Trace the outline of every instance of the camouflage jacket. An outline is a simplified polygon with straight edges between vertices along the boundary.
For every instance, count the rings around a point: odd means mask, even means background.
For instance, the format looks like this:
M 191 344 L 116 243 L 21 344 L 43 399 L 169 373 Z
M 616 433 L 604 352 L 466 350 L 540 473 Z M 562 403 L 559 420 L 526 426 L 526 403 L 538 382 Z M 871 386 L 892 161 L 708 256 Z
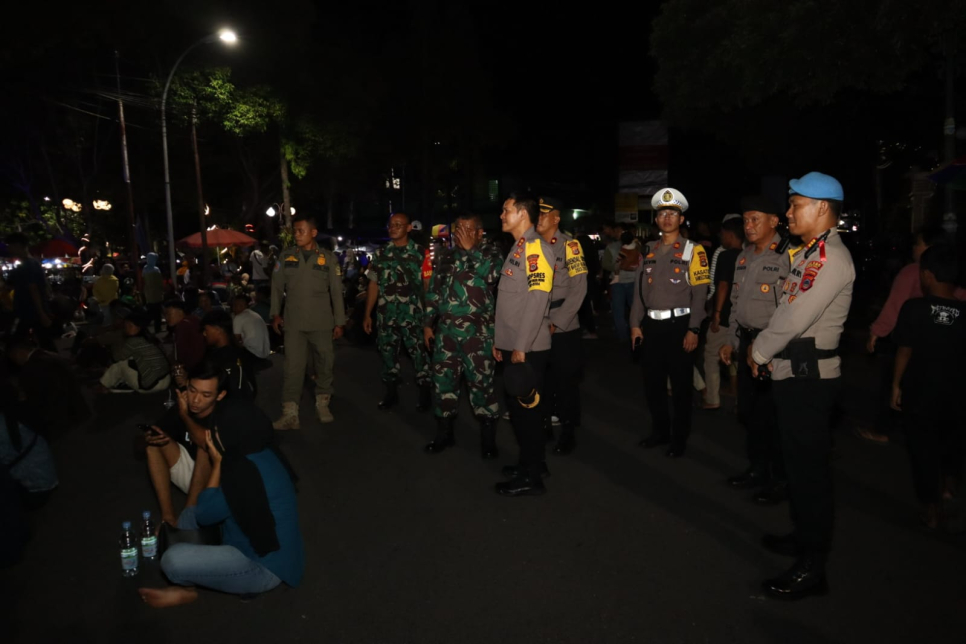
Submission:
M 494 290 L 500 275 L 503 259 L 499 249 L 488 243 L 468 251 L 458 248 L 445 250 L 440 256 L 431 279 L 425 301 L 424 326 L 434 327 L 438 323 L 440 327 L 450 327 L 466 332 L 467 336 L 479 333 L 492 334 L 495 314 L 495 303 Z
M 422 319 L 422 302 L 424 294 L 422 278 L 422 268 L 424 260 L 424 252 L 411 238 L 406 246 L 398 247 L 391 242 L 377 251 L 374 255 L 369 271 L 370 278 L 377 281 L 379 290 L 376 311 L 379 324 L 385 326 L 417 326 Z

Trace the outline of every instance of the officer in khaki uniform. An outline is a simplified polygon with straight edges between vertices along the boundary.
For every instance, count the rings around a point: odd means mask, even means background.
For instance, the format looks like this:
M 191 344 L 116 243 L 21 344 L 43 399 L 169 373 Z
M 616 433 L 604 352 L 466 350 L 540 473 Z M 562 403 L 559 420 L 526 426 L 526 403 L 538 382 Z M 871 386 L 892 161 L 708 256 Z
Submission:
M 341 272 L 336 255 L 332 251 L 319 247 L 316 241 L 318 231 L 314 217 L 299 215 L 294 218 L 293 230 L 296 246 L 284 249 L 279 257 L 272 279 L 271 314 L 273 328 L 279 334 L 284 327 L 285 354 L 281 418 L 274 423 L 275 429 L 299 429 L 298 409 L 304 382 L 307 355 L 310 348 L 314 353 L 314 363 L 317 368 L 316 391 L 316 409 L 320 422 L 327 423 L 335 420 L 328 409 L 332 390 L 334 356 L 333 341 L 341 337 L 344 331 L 345 317 Z
M 510 418 L 520 449 L 518 465 L 503 467 L 503 474 L 510 480 L 496 484 L 495 491 L 504 496 L 538 495 L 546 493 L 542 478 L 547 472 L 545 461 L 544 404 L 541 399 L 551 345 L 550 321 L 547 317 L 553 280 L 553 248 L 539 236 L 534 227 L 539 220 L 539 206 L 535 197 L 527 194 L 514 194 L 505 201 L 501 215 L 502 229 L 516 240 L 504 263 L 498 288 L 493 356 L 504 365 L 504 383 L 507 389 Z M 528 382 L 527 391 L 519 391 L 509 383 Z
M 550 363 L 545 388 L 546 407 L 545 426 L 550 427 L 550 416 L 554 411 L 560 420 L 561 431 L 553 452 L 562 455 L 570 454 L 575 447 L 574 430 L 580 423 L 579 377 L 582 365 L 582 333 L 578 317 L 587 289 L 587 266 L 580 243 L 559 228 L 563 207 L 560 199 L 543 196 L 540 200 L 540 218 L 535 229 L 545 241 L 550 244 L 554 252 L 553 283 L 549 308 L 551 339 Z
M 697 346 L 701 323 L 706 316 L 705 304 L 710 277 L 708 257 L 702 246 L 679 236 L 688 204 L 684 195 L 672 187 L 657 191 L 652 200 L 656 223 L 662 234 L 661 239 L 644 247 L 642 261 L 637 270 L 630 320 L 632 346 L 641 345 L 645 395 L 652 420 L 652 434 L 640 442 L 640 447 L 649 448 L 670 443 L 666 456 L 677 457 L 683 456 L 691 427 L 693 358 L 689 355 Z M 668 377 L 671 382 L 674 413 L 673 420 L 669 413 L 666 389 Z
M 789 275 L 782 287 L 781 300 L 768 325 L 753 342 L 749 363 L 753 377 L 763 373 L 772 379 L 794 532 L 783 536 L 767 535 L 762 543 L 768 550 L 797 558 L 793 566 L 784 573 L 763 583 L 766 594 L 789 600 L 827 592 L 825 561 L 831 545 L 833 520 L 830 417 L 841 379 L 841 360 L 836 353 L 850 306 L 855 273 L 852 257 L 836 231 L 844 195 L 841 184 L 831 176 L 815 172 L 791 181 L 788 216 L 789 232 L 807 242 L 793 257 Z
M 747 471 L 728 479 L 729 485 L 736 489 L 762 488 L 754 499 L 761 504 L 775 504 L 785 499 L 786 480 L 778 437 L 777 420 L 771 382 L 752 378 L 746 358 L 753 342 L 769 322 L 781 299 L 783 284 L 790 271 L 790 256 L 777 229 L 779 224 L 778 209 L 769 199 L 761 195 L 742 198 L 741 206 L 744 228 L 748 244 L 737 258 L 731 298 L 735 331 L 727 344 L 718 351 L 725 365 L 736 361 L 738 372 L 738 417 L 747 430 L 746 444 L 749 466 Z M 736 349 L 737 359 L 732 355 Z

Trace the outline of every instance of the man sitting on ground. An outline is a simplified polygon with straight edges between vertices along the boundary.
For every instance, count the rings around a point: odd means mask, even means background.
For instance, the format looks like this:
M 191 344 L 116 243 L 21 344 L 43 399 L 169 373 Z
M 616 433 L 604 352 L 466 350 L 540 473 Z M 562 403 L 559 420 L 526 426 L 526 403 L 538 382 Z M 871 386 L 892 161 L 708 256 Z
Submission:
M 170 384 L 169 365 L 156 338 L 148 332 L 147 328 L 150 323 L 150 316 L 145 311 L 132 311 L 124 321 L 124 341 L 114 362 L 101 377 L 99 392 L 104 394 L 109 390 L 113 392 L 131 392 L 148 393 L 166 390 Z
M 173 339 L 174 349 L 173 361 L 182 364 L 185 369 L 190 371 L 204 358 L 206 347 L 205 339 L 201 331 L 200 320 L 192 314 L 187 314 L 187 304 L 179 299 L 170 299 L 163 304 L 163 311 L 167 327 L 170 335 Z
M 256 392 L 255 374 L 252 355 L 237 343 L 233 330 L 231 316 L 224 310 L 215 310 L 203 318 L 201 323 L 204 336 L 208 346 L 206 357 L 228 375 L 229 381 L 227 387 L 230 396 L 239 396 L 250 399 L 254 399 Z
M 139 594 L 147 604 L 159 608 L 189 603 L 198 598 L 197 585 L 223 592 L 242 595 L 267 592 L 283 582 L 294 588 L 300 584 L 304 570 L 304 549 L 299 527 L 294 473 L 274 446 L 274 432 L 270 420 L 254 403 L 234 397 L 226 399 L 226 377 L 220 369 L 206 364 L 190 375 L 190 386 L 212 400 L 211 429 L 206 432 L 205 454 L 211 463 L 210 473 L 195 505 L 187 507 L 178 520 L 179 529 L 193 530 L 202 525 L 221 525 L 222 545 L 215 546 L 180 543 L 171 546 L 161 558 L 160 568 L 175 586 L 164 588 L 139 588 Z
M 270 354 L 271 350 L 267 324 L 260 316 L 249 308 L 249 301 L 247 295 L 237 295 L 232 298 L 233 326 L 233 331 L 237 340 L 250 352 L 257 358 L 265 360 Z

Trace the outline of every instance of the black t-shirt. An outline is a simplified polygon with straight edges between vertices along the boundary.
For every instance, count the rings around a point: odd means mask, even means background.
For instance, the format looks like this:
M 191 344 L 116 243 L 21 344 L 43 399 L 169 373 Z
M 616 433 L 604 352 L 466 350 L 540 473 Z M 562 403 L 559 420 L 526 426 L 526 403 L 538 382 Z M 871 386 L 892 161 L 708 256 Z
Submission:
M 927 412 L 931 409 L 936 410 L 952 405 L 961 391 L 961 369 L 966 356 L 966 302 L 933 297 L 909 299 L 901 309 L 893 337 L 898 346 L 912 348 L 912 354 L 902 380 L 902 404 L 904 408 Z
M 728 292 L 721 310 L 720 319 L 720 326 L 728 327 L 730 323 L 731 302 L 730 291 L 731 284 L 733 283 L 737 259 L 740 253 L 740 249 L 725 249 L 719 255 L 715 267 L 714 280 L 716 287 L 719 282 L 728 282 Z M 714 301 L 717 297 L 717 291 L 712 298 Z
M 254 362 L 251 353 L 242 348 L 230 344 L 222 348 L 210 347 L 207 356 L 215 366 L 225 371 L 229 375 L 228 396 L 240 396 L 244 398 L 253 399 L 256 393 Z
M 154 424 L 172 439 L 186 447 L 192 457 L 196 457 L 197 446 L 192 443 L 190 437 L 187 426 L 180 416 L 179 410 L 177 406 L 173 406 L 165 412 L 165 414 Z M 194 419 L 197 424 L 206 429 L 210 428 L 211 414 L 203 418 L 196 418 Z

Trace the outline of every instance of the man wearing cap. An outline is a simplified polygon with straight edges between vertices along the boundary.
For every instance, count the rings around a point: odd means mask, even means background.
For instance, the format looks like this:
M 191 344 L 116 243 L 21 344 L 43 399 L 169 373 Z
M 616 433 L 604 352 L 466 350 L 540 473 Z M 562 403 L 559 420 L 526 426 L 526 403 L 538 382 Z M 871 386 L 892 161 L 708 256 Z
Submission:
M 556 412 L 562 428 L 553 452 L 562 455 L 570 454 L 575 447 L 574 430 L 580 423 L 580 404 L 578 383 L 582 363 L 581 346 L 582 332 L 578 317 L 587 289 L 587 265 L 580 243 L 570 235 L 559 229 L 563 207 L 561 201 L 554 197 L 542 197 L 539 202 L 540 214 L 535 231 L 553 248 L 553 282 L 549 312 L 551 339 L 549 371 L 544 390 L 545 406 L 545 427 L 551 427 L 551 413 Z
M 316 409 L 320 422 L 327 423 L 334 420 L 329 407 L 332 392 L 334 356 L 333 341 L 342 337 L 346 320 L 345 316 L 341 274 L 338 260 L 333 252 L 317 243 L 318 230 L 315 218 L 300 213 L 294 218 L 293 229 L 296 246 L 284 249 L 272 275 L 271 305 L 272 329 L 278 334 L 284 329 L 285 354 L 282 399 L 282 415 L 274 424 L 275 430 L 299 429 L 299 402 L 302 395 L 307 357 L 310 350 L 314 352 Z
M 719 356 L 726 365 L 736 364 L 738 371 L 738 419 L 746 428 L 746 447 L 749 465 L 745 472 L 727 479 L 730 486 L 740 490 L 763 488 L 754 497 L 761 504 L 773 504 L 785 499 L 786 478 L 781 455 L 772 383 L 753 378 L 747 360 L 749 349 L 762 330 L 766 328 L 780 301 L 782 288 L 790 269 L 790 253 L 785 251 L 782 237 L 777 231 L 779 223 L 778 210 L 765 196 L 743 197 L 741 204 L 745 236 L 749 244 L 738 256 L 731 299 L 734 323 L 728 344 L 720 348 Z M 738 358 L 732 357 L 736 349 Z
M 398 387 L 400 367 L 398 359 L 399 349 L 403 347 L 413 360 L 417 383 L 420 390 L 417 411 L 427 411 L 431 405 L 432 387 L 427 356 L 424 349 L 422 336 L 424 287 L 423 280 L 424 251 L 408 236 L 412 229 L 409 217 L 403 213 L 395 213 L 390 218 L 387 226 L 390 242 L 375 253 L 369 268 L 369 282 L 363 328 L 368 335 L 373 331 L 372 311 L 376 309 L 377 345 L 382 361 L 382 380 L 386 389 L 385 397 L 377 406 L 382 410 L 388 410 L 398 402 Z
M 850 305 L 855 274 L 852 258 L 836 230 L 844 196 L 840 182 L 828 175 L 812 172 L 790 182 L 788 219 L 789 231 L 807 243 L 794 257 L 778 306 L 767 327 L 753 342 L 749 363 L 754 378 L 765 370 L 772 377 L 779 425 L 781 448 L 788 479 L 788 491 L 794 532 L 784 536 L 766 535 L 761 543 L 775 553 L 797 557 L 793 566 L 783 574 L 762 584 L 767 595 L 790 600 L 827 592 L 825 561 L 832 542 L 833 502 L 830 464 L 831 448 L 830 416 L 840 383 L 841 361 L 836 352 Z
M 684 453 L 691 426 L 693 360 L 689 354 L 697 347 L 701 323 L 706 316 L 705 307 L 707 289 L 710 281 L 707 253 L 702 246 L 682 237 L 679 231 L 689 204 L 683 194 L 671 187 L 657 191 L 652 200 L 656 223 L 661 232 L 662 238 L 645 246 L 643 260 L 637 270 L 630 321 L 632 348 L 641 342 L 645 395 L 652 419 L 652 434 L 639 443 L 641 447 L 649 448 L 670 443 L 667 453 L 668 457 L 681 457 Z M 669 377 L 671 382 L 674 413 L 673 422 L 668 408 L 666 386 Z
M 551 346 L 550 322 L 547 316 L 553 282 L 553 247 L 541 238 L 534 227 L 539 221 L 540 210 L 536 199 L 527 193 L 514 193 L 504 203 L 501 216 L 502 230 L 517 240 L 504 262 L 499 284 L 495 327 L 494 358 L 505 365 L 504 376 L 509 402 L 510 419 L 519 443 L 520 452 L 518 465 L 504 467 L 503 472 L 510 480 L 496 484 L 496 492 L 505 496 L 538 495 L 546 492 L 541 478 L 547 473 L 545 461 L 544 409 L 541 405 L 541 394 Z
M 426 347 L 433 355 L 432 367 L 437 435 L 424 449 L 430 454 L 439 453 L 454 443 L 454 424 L 459 405 L 461 375 L 466 379 L 470 402 L 481 429 L 481 454 L 484 459 L 492 459 L 498 456 L 495 438 L 496 424 L 499 417 L 499 405 L 494 386 L 495 365 L 493 349 L 495 300 L 494 293 L 503 262 L 503 254 L 491 246 L 482 244 L 483 232 L 481 217 L 474 215 L 460 215 L 455 222 L 453 229 L 454 248 L 440 251 L 426 296 L 423 329 Z

